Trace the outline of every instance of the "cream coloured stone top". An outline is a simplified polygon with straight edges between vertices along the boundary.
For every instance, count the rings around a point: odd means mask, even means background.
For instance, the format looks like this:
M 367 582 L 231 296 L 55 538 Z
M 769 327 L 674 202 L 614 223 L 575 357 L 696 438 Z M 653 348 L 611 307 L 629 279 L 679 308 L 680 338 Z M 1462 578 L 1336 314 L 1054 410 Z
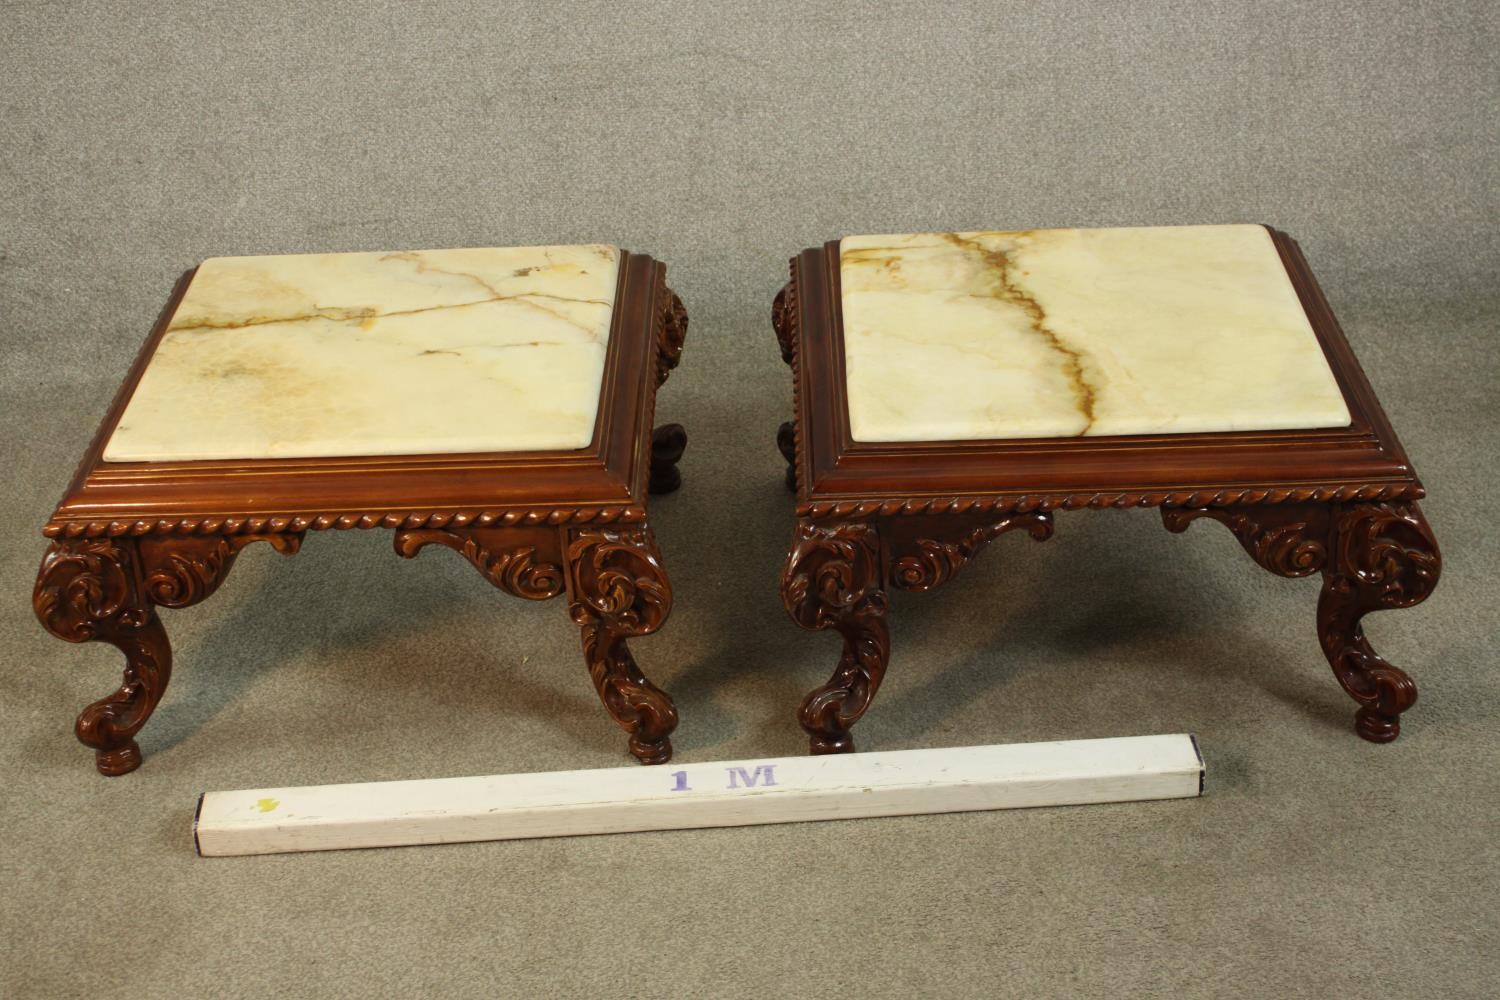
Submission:
M 945 233 L 848 237 L 841 241 L 842 318 L 851 429 L 856 441 L 883 442 L 1229 431 L 1347 426 L 1351 418 L 1330 368 L 1266 228 L 1252 225 Z
M 105 462 L 378 455 L 579 449 L 593 437 L 618 277 L 619 251 L 599 245 L 214 258 L 200 265 L 103 453 Z

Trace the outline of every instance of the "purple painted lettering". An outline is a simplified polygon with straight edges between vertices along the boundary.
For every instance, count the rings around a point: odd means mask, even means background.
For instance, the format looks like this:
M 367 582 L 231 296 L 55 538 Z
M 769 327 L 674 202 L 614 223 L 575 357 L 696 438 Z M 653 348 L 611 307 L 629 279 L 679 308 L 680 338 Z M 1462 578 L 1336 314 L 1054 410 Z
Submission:
M 776 785 L 774 774 L 774 765 L 757 765 L 752 773 L 748 773 L 744 767 L 733 767 L 727 769 L 729 777 L 729 789 L 743 788 L 754 788 L 758 782 L 763 786 L 767 787 Z

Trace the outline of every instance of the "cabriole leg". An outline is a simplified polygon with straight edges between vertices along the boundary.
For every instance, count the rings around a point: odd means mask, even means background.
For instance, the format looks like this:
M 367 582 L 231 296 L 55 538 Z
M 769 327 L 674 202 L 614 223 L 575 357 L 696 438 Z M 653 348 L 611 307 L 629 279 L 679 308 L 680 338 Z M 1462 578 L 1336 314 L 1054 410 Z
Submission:
M 287 555 L 297 550 L 300 533 L 259 536 L 155 536 L 58 540 L 49 546 L 38 573 L 32 605 L 39 620 L 50 633 L 70 642 L 102 641 L 118 648 L 126 659 L 121 685 L 114 693 L 86 707 L 75 724 L 79 740 L 94 750 L 96 767 L 102 774 L 117 776 L 141 766 L 141 752 L 135 738 L 161 700 L 171 676 L 172 658 L 167 636 L 156 613 L 156 607 L 184 608 L 209 596 L 226 577 L 239 550 L 252 541 L 265 540 Z
M 671 699 L 643 676 L 626 644 L 627 638 L 648 635 L 660 629 L 670 611 L 672 594 L 651 529 L 643 525 L 636 527 L 570 529 L 566 550 L 569 614 L 580 627 L 587 666 L 603 705 L 629 735 L 629 751 L 643 764 L 664 764 L 673 754 L 669 736 L 679 720 Z
M 883 678 L 889 658 L 889 635 L 886 622 L 887 596 L 881 584 L 880 541 L 876 526 L 866 523 L 839 524 L 826 528 L 805 522 L 799 523 L 781 580 L 782 600 L 793 620 L 806 629 L 836 628 L 844 640 L 839 662 L 829 680 L 806 696 L 799 711 L 799 721 L 810 737 L 810 753 L 817 754 L 852 752 L 855 748 L 850 729 L 867 710 Z
M 1411 607 L 1428 598 L 1438 582 L 1442 563 L 1435 539 L 1416 503 L 1405 504 L 1361 504 L 1338 508 L 1335 516 L 1332 557 L 1324 571 L 1324 582 L 1318 606 L 1318 631 L 1323 650 L 1341 686 L 1361 705 L 1356 714 L 1356 732 L 1370 742 L 1391 742 L 1400 734 L 1400 714 L 1417 702 L 1417 687 L 1409 676 L 1375 652 L 1363 634 L 1360 618 L 1372 611 Z
M 101 641 L 114 646 L 126 656 L 122 682 L 114 693 L 86 707 L 77 719 L 75 731 L 79 740 L 94 750 L 98 772 L 112 776 L 128 773 L 141 765 L 141 753 L 134 737 L 153 713 L 171 676 L 171 652 L 166 635 L 151 603 L 144 596 L 137 540 L 102 538 L 54 542 L 49 546 L 38 573 L 33 602 L 36 615 L 48 632 L 69 642 Z
M 1392 742 L 1400 733 L 1399 715 L 1417 702 L 1417 686 L 1405 672 L 1377 655 L 1365 637 L 1359 622 L 1370 611 L 1409 607 L 1424 601 L 1436 586 L 1442 564 L 1435 540 L 1416 503 L 1377 502 L 1346 504 L 1288 504 L 1162 509 L 1166 528 L 1179 533 L 1194 519 L 1205 517 L 1225 523 L 1247 552 L 1263 567 L 1281 576 L 1300 577 L 1321 572 L 1324 582 L 1317 609 L 1317 631 L 1323 651 L 1343 689 L 1360 704 L 1355 721 L 1356 733 L 1373 742 Z

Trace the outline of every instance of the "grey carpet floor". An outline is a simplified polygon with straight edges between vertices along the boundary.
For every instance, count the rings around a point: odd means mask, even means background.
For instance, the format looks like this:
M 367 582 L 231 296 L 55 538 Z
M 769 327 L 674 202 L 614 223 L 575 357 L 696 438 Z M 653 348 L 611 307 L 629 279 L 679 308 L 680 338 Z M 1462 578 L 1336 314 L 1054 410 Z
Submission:
M 0 996 L 855 996 L 1490 997 L 1500 976 L 1496 480 L 1500 225 L 1495 4 L 1428 3 L 865 5 L 656 4 L 0 4 L 0 330 L 4 343 L 0 563 L 0 775 Z M 1426 511 L 1445 552 L 1445 579 L 1429 603 L 1367 621 L 1373 642 L 1417 677 L 1422 695 L 1396 745 L 1362 743 L 1312 633 L 1317 585 L 1260 572 L 1216 524 L 1170 537 L 1151 511 L 1065 514 L 1046 546 L 1007 536 L 940 593 L 897 599 L 889 681 L 857 731 L 863 747 L 890 749 L 1186 731 L 1198 733 L 1211 774 L 1202 800 L 245 859 L 198 860 L 189 826 L 201 790 L 625 765 L 622 739 L 595 701 L 564 606 L 504 599 L 450 552 L 397 560 L 385 532 L 325 532 L 290 561 L 253 546 L 212 601 L 168 617 L 178 676 L 141 740 L 148 760 L 136 774 L 106 781 L 71 735 L 72 716 L 118 677 L 112 649 L 67 646 L 41 632 L 28 602 L 44 521 L 176 276 L 207 255 L 604 241 L 660 256 L 693 316 L 689 344 L 658 412 L 691 428 L 685 488 L 652 508 L 679 600 L 667 628 L 635 649 L 681 708 L 680 761 L 800 753 L 795 704 L 832 667 L 836 639 L 799 631 L 782 613 L 774 585 L 792 521 L 772 438 L 791 401 L 767 317 L 791 252 L 850 232 L 1265 221 L 1298 237 L 1430 491 Z

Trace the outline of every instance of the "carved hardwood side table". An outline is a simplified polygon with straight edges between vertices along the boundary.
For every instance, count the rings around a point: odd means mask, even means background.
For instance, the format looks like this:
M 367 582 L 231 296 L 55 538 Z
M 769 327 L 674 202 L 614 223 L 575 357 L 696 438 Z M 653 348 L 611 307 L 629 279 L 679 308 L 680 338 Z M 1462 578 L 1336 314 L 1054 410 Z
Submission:
M 35 582 L 34 611 L 48 631 L 69 642 L 103 641 L 124 652 L 124 679 L 118 690 L 83 710 L 75 730 L 105 775 L 126 774 L 142 762 L 135 737 L 162 698 L 171 673 L 171 651 L 156 609 L 186 607 L 205 599 L 223 582 L 241 548 L 259 540 L 292 555 L 310 530 L 393 528 L 396 553 L 409 558 L 431 544 L 455 549 L 496 586 L 522 599 L 544 600 L 565 592 L 597 693 L 643 764 L 668 761 L 677 717 L 672 701 L 640 673 L 625 640 L 657 632 L 670 611 L 671 591 L 647 517 L 646 494 L 675 490 L 686 436 L 679 424 L 651 429 L 656 391 L 680 357 L 688 320 L 658 261 L 603 245 L 229 258 L 208 260 L 182 278 L 43 534 L 52 539 Z
M 796 529 L 780 584 L 784 605 L 799 626 L 841 632 L 844 650 L 830 680 L 806 696 L 799 713 L 814 753 L 852 751 L 851 727 L 868 708 L 888 665 L 888 592 L 935 590 L 996 537 L 1017 528 L 1045 541 L 1058 510 L 1157 507 L 1170 532 L 1204 517 L 1224 523 L 1258 564 L 1284 577 L 1323 575 L 1316 633 L 1337 680 L 1358 704 L 1355 728 L 1367 741 L 1390 742 L 1417 693 L 1410 676 L 1375 653 L 1359 624 L 1368 611 L 1415 606 L 1432 592 L 1441 570 L 1437 544 L 1416 502 L 1425 493 L 1295 242 L 1259 225 L 1125 229 L 950 233 L 848 238 L 800 253 L 773 307 L 773 324 L 795 382 L 795 417 L 777 436 L 796 492 Z

